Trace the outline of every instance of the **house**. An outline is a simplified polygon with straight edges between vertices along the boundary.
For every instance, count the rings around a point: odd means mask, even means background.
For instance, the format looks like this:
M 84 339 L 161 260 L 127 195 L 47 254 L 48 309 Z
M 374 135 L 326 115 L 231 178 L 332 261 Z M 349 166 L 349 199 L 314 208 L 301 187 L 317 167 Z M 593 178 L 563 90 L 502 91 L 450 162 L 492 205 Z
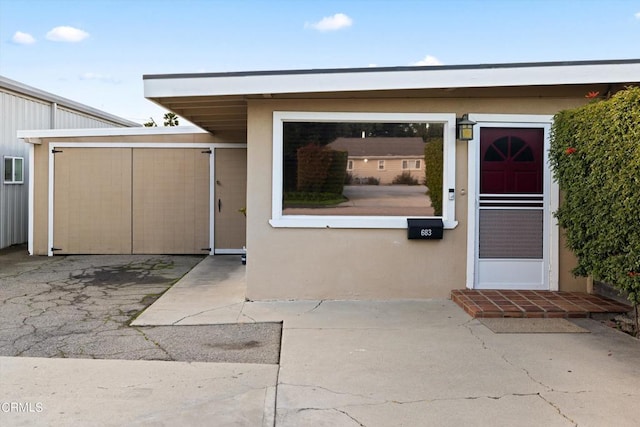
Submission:
M 28 146 L 18 140 L 16 131 L 26 129 L 89 128 L 122 127 L 141 126 L 138 124 L 73 101 L 48 93 L 4 77 L 0 76 L 0 150 L 2 177 L 0 185 L 0 249 L 8 246 L 27 242 L 28 234 L 28 199 L 29 175 L 31 167 L 28 161 Z
M 33 254 L 131 252 L 132 241 L 136 251 L 173 251 L 184 246 L 186 251 L 205 253 L 233 253 L 245 245 L 249 255 L 246 269 L 247 299 L 356 299 L 444 297 L 459 287 L 585 291 L 587 280 L 571 276 L 576 258 L 567 250 L 553 216 L 561 198 L 546 161 L 553 114 L 588 103 L 585 94 L 596 91 L 603 96 L 640 82 L 640 60 L 633 60 L 253 72 L 145 75 L 144 96 L 202 128 L 201 133 L 158 135 L 107 130 L 84 134 L 61 130 L 20 132 L 19 136 L 31 145 L 34 160 L 30 249 Z M 361 126 L 388 127 L 399 133 L 403 127 L 428 126 L 442 128 L 442 155 L 427 155 L 425 162 L 441 163 L 441 214 L 415 218 L 401 201 L 395 214 L 375 213 L 375 202 L 366 207 L 370 214 L 324 215 L 288 213 L 282 205 L 288 179 L 284 159 L 305 141 L 349 136 L 347 130 Z M 457 121 L 465 114 L 475 124 L 471 140 L 457 139 Z M 86 224 L 76 222 L 108 208 L 99 204 L 103 198 L 117 200 L 120 207 Z M 186 227 L 204 217 L 207 223 L 198 232 Z M 185 245 L 194 235 L 206 237 L 203 243 Z M 84 198 L 96 192 L 105 196 L 85 203 Z M 237 240 L 224 244 L 223 234 L 234 234 Z M 109 168 L 99 169 L 100 161 L 108 154 Z M 246 217 L 234 214 L 237 206 L 246 207 Z M 97 176 L 91 180 L 82 168 L 90 168 Z M 95 242 L 88 249 L 77 243 L 88 240 Z M 200 198 L 205 201 L 199 208 L 181 206 L 197 204 Z M 108 239 L 123 232 L 116 243 Z M 318 166 L 318 176 L 329 172 Z M 219 218 L 225 211 L 231 216 L 226 220 Z M 146 230 L 146 220 L 155 225 Z
M 366 137 L 356 138 L 340 137 L 327 145 L 328 148 L 339 151 L 344 151 L 348 153 L 347 171 L 356 182 L 372 178 L 382 185 L 388 185 L 404 173 L 409 175 L 418 183 L 424 182 L 424 169 L 425 143 L 421 137 Z

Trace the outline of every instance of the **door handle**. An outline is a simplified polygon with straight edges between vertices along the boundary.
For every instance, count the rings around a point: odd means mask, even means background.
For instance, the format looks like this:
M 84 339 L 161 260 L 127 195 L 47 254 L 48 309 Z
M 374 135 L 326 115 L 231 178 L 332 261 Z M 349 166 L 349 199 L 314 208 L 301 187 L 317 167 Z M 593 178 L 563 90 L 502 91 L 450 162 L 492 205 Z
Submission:
M 218 199 L 218 212 L 221 212 L 221 205 L 222 207 L 221 199 Z

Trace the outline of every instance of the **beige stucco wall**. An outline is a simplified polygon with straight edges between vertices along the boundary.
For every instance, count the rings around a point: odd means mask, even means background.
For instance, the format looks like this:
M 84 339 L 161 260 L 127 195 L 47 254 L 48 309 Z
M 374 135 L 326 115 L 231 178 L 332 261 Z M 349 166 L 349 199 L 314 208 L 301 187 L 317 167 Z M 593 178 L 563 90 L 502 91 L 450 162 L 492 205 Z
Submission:
M 268 222 L 271 216 L 272 111 L 314 111 L 456 113 L 459 117 L 464 113 L 529 114 L 553 114 L 562 109 L 575 107 L 584 103 L 584 88 L 564 88 L 494 90 L 501 97 L 487 97 L 487 91 L 481 91 L 476 98 L 472 89 L 459 97 L 407 97 L 395 98 L 387 94 L 367 99 L 250 99 L 248 106 L 248 231 L 247 298 L 253 300 L 286 299 L 358 299 L 447 297 L 452 289 L 463 288 L 466 282 L 467 214 L 467 160 L 467 143 L 456 142 L 456 218 L 460 224 L 454 229 L 446 231 L 442 241 L 408 241 L 405 229 L 330 229 L 274 228 Z M 572 267 L 572 258 L 563 253 L 560 259 L 561 289 L 585 290 L 585 282 L 566 274 Z
M 70 142 L 131 143 L 142 143 L 146 142 L 159 143 L 199 143 L 244 142 L 244 135 L 231 134 L 214 136 L 207 133 L 196 133 L 192 134 L 164 135 L 107 136 L 66 137 L 56 138 L 41 138 L 38 144 L 34 144 L 34 186 L 33 209 L 33 255 L 47 255 L 48 249 L 48 212 L 49 154 L 50 150 L 49 143 L 54 142 Z

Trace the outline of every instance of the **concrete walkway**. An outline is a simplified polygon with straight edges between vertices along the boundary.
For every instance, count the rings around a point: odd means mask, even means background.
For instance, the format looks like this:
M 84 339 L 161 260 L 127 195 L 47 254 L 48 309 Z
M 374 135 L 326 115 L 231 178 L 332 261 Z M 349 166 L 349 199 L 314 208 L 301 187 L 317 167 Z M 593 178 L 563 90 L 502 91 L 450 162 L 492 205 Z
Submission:
M 640 415 L 636 406 L 640 398 L 640 341 L 586 318 L 574 321 L 591 333 L 571 334 L 495 334 L 449 300 L 251 302 L 243 301 L 244 269 L 237 257 L 208 257 L 137 319 L 136 325 L 154 325 L 284 321 L 280 365 L 234 365 L 207 363 L 106 361 L 20 358 L 0 359 L 0 402 L 42 403 L 43 411 L 30 413 L 0 412 L 0 425 L 8 425 L 162 425 L 315 426 L 486 426 L 636 426 Z

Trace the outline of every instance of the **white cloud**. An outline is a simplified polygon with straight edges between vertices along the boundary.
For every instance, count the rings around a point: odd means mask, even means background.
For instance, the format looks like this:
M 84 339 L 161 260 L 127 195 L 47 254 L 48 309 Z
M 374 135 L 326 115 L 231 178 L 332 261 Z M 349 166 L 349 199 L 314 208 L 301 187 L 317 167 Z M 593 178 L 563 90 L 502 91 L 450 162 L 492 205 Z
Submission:
M 640 12 L 638 12 L 634 14 L 635 18 L 640 20 Z
M 96 73 L 87 72 L 82 74 L 79 77 L 80 80 L 91 80 L 109 83 L 117 84 L 121 82 L 121 81 L 109 75 L 107 75 Z
M 311 28 L 320 31 L 334 31 L 349 27 L 353 24 L 353 20 L 348 16 L 342 13 L 337 13 L 332 16 L 326 17 L 315 23 L 306 23 L 304 28 Z
M 443 65 L 443 64 L 440 60 L 433 56 L 429 55 L 428 54 L 425 58 L 419 61 L 412 64 L 412 65 L 419 66 L 432 66 Z
M 21 32 L 22 31 L 18 31 L 13 35 L 12 39 L 13 43 L 18 44 L 26 45 L 33 44 L 36 42 L 35 38 L 30 34 Z
M 46 35 L 46 38 L 51 41 L 62 42 L 79 42 L 89 37 L 89 33 L 79 29 L 67 26 L 58 26 L 49 31 Z

